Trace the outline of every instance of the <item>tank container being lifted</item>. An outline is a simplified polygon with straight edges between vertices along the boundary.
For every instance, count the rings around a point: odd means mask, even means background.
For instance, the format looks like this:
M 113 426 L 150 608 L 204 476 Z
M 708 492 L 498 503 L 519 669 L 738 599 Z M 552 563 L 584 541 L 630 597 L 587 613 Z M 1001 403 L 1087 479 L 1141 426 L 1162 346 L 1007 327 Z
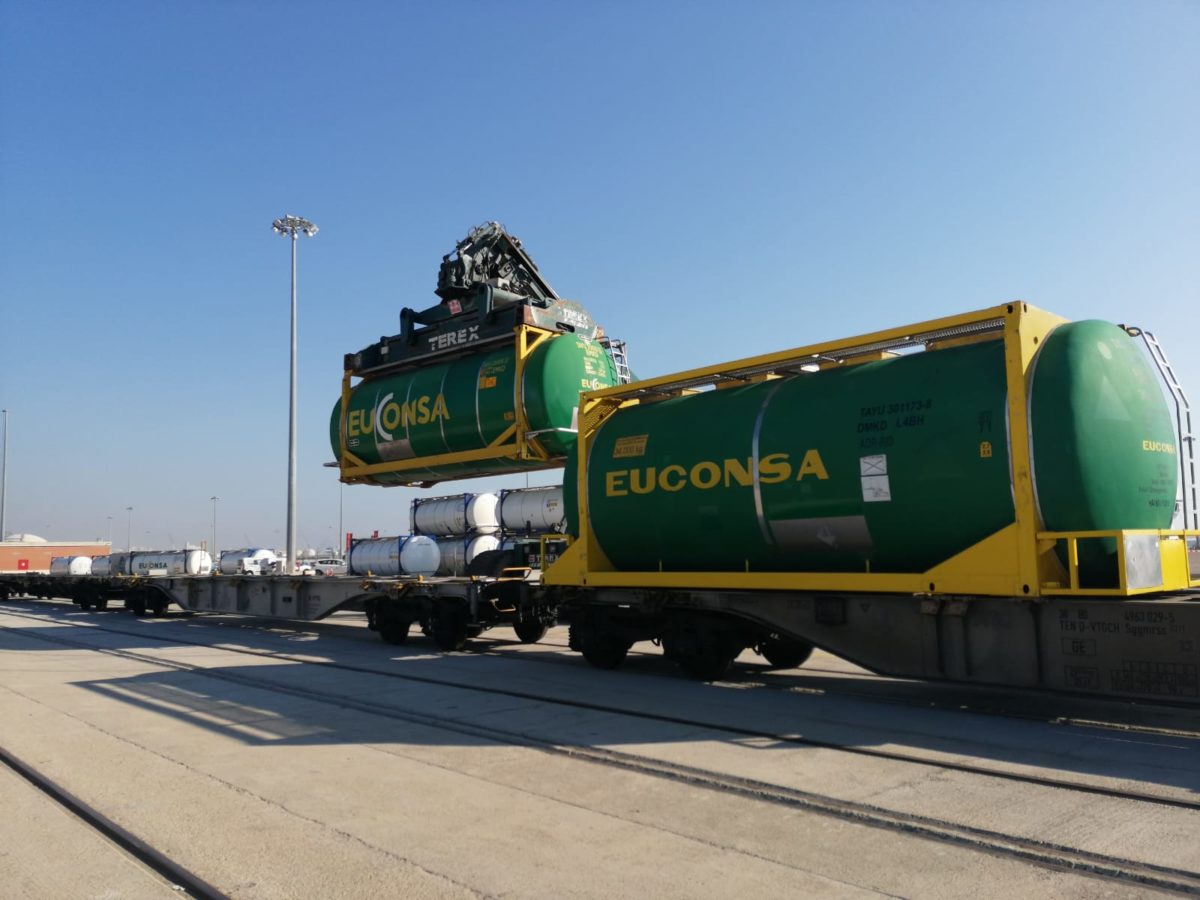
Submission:
M 610 386 L 618 382 L 613 360 L 598 341 L 565 334 L 550 336 L 533 348 L 517 381 L 517 351 L 512 345 L 418 369 L 366 379 L 352 389 L 346 419 L 346 451 L 366 465 L 481 450 L 511 438 L 517 425 L 519 405 L 528 435 L 544 449 L 547 459 L 491 459 L 440 464 L 366 476 L 363 480 L 382 485 L 411 484 L 543 468 L 564 455 L 575 439 L 580 391 Z M 342 400 L 335 403 L 330 422 L 330 440 L 336 458 L 341 459 Z
M 494 493 L 468 493 L 446 497 L 413 499 L 410 512 L 413 533 L 439 536 L 473 534 L 491 534 L 500 530 L 499 511 L 499 496 Z
M 1016 521 L 1008 436 L 1005 345 L 997 339 L 618 408 L 591 440 L 586 477 L 590 526 L 600 548 L 618 571 L 728 571 L 923 572 Z M 1176 498 L 1177 452 L 1171 417 L 1154 369 L 1126 330 L 1100 321 L 1083 321 L 1054 327 L 1039 348 L 1027 380 L 1035 497 L 1043 531 L 1169 528 Z M 1111 581 L 1116 566 L 1113 540 L 1080 542 L 1081 580 L 1085 586 Z M 577 534 L 576 478 L 566 479 L 570 532 Z
M 435 539 L 422 535 L 412 535 L 360 540 L 352 545 L 347 558 L 347 574 L 360 576 L 371 575 L 382 577 L 415 576 L 431 576 L 437 573 L 440 561 L 440 552 Z
M 556 486 L 538 488 L 518 489 L 502 492 L 500 518 L 503 529 L 508 534 L 533 534 L 559 532 L 565 529 L 565 511 L 562 486 Z
M 92 558 L 84 556 L 72 556 L 68 557 L 55 557 L 50 560 L 50 575 L 68 575 L 77 576 L 88 575 L 92 573 Z

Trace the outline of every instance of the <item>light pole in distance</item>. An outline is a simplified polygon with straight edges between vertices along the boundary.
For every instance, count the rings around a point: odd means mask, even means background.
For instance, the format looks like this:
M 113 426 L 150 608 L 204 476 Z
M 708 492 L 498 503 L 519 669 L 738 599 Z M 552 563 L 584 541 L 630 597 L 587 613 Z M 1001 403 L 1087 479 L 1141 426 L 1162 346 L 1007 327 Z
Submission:
M 212 547 L 211 554 L 215 560 L 218 553 L 217 544 L 217 503 L 221 498 L 215 495 L 209 498 L 213 502 L 212 521 Z
M 128 515 L 127 522 L 127 552 L 131 552 L 132 516 L 133 507 L 129 505 L 126 509 Z
M 319 230 L 315 224 L 301 217 L 287 215 L 273 221 L 273 231 L 291 240 L 291 336 L 290 369 L 289 436 L 288 481 L 287 490 L 287 528 L 285 574 L 294 573 L 296 547 L 296 527 L 297 411 L 297 280 L 296 251 L 298 236 L 302 233 L 309 237 L 315 236 Z
M 4 426 L 3 439 L 2 468 L 0 470 L 0 542 L 5 541 L 5 516 L 7 469 L 7 443 L 9 410 L 2 409 Z

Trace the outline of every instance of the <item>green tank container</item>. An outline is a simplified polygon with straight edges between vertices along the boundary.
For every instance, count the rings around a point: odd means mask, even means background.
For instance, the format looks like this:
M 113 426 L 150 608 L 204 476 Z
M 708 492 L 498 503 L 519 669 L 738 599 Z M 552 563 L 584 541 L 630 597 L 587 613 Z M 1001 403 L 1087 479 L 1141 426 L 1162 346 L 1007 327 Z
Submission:
M 586 472 L 591 526 L 601 548 L 619 571 L 924 571 L 1015 521 L 1006 410 L 1007 395 L 1003 342 L 989 341 L 624 408 L 605 421 L 592 443 Z M 1129 335 L 1114 325 L 1088 321 L 1059 326 L 1043 343 L 1030 386 L 1036 478 L 1045 529 L 1168 528 L 1176 491 L 1171 418 L 1151 368 Z M 567 478 L 568 527 L 578 535 L 574 480 Z
M 521 384 L 517 384 L 517 356 L 512 346 L 410 371 L 365 380 L 353 388 L 348 409 L 346 442 L 348 451 L 367 464 L 402 461 L 482 449 L 493 444 L 515 425 L 517 402 L 522 403 L 529 429 L 548 454 L 560 461 L 574 441 L 580 391 L 612 386 L 618 382 L 612 359 L 600 343 L 569 335 L 552 336 L 535 347 L 526 361 Z M 501 459 L 441 464 L 370 476 L 373 484 L 390 485 L 473 477 L 547 467 L 546 460 Z M 341 399 L 331 415 L 330 436 L 335 456 L 340 457 Z

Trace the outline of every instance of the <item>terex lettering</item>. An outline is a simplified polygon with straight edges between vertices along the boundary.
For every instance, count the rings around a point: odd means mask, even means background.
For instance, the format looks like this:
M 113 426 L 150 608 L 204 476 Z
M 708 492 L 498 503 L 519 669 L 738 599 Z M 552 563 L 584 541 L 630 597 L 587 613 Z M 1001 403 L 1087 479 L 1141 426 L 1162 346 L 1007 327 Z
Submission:
M 719 462 L 706 460 L 695 463 L 689 468 L 676 464 L 665 465 L 660 469 L 654 466 L 608 471 L 605 475 L 605 495 L 609 497 L 626 496 L 630 494 L 649 494 L 655 491 L 677 492 L 688 486 L 701 490 L 707 490 L 719 487 L 752 487 L 755 480 L 752 458 L 728 458 Z M 794 466 L 789 453 L 775 453 L 764 456 L 758 462 L 757 472 L 759 484 L 773 484 L 791 480 L 800 481 L 810 476 L 820 480 L 827 480 L 829 476 L 818 450 L 811 449 L 806 451 L 798 466 Z
M 431 350 L 440 350 L 448 347 L 466 344 L 478 340 L 478 324 L 454 331 L 442 333 L 428 338 Z

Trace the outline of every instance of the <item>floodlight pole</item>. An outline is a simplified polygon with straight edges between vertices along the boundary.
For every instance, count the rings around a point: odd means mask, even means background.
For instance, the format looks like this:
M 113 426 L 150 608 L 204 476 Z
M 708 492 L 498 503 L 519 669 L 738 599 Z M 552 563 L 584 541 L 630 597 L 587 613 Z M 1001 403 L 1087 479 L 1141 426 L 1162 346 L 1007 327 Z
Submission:
M 131 552 L 132 516 L 133 507 L 129 505 L 126 509 L 128 515 L 127 524 L 127 552 Z
M 289 447 L 287 496 L 287 534 L 285 574 L 293 574 L 295 569 L 296 545 L 297 419 L 297 268 L 296 264 L 297 240 L 300 233 L 312 238 L 318 231 L 317 226 L 310 221 L 296 216 L 286 215 L 273 221 L 273 231 L 291 240 L 291 305 Z
M 0 542 L 5 541 L 5 518 L 7 471 L 7 444 L 9 411 L 4 408 L 3 413 L 4 430 L 3 437 L 2 471 L 0 469 Z
M 212 521 L 212 547 L 211 554 L 214 560 L 217 558 L 218 551 L 217 546 L 217 503 L 221 498 L 215 495 L 210 498 L 213 504 Z

